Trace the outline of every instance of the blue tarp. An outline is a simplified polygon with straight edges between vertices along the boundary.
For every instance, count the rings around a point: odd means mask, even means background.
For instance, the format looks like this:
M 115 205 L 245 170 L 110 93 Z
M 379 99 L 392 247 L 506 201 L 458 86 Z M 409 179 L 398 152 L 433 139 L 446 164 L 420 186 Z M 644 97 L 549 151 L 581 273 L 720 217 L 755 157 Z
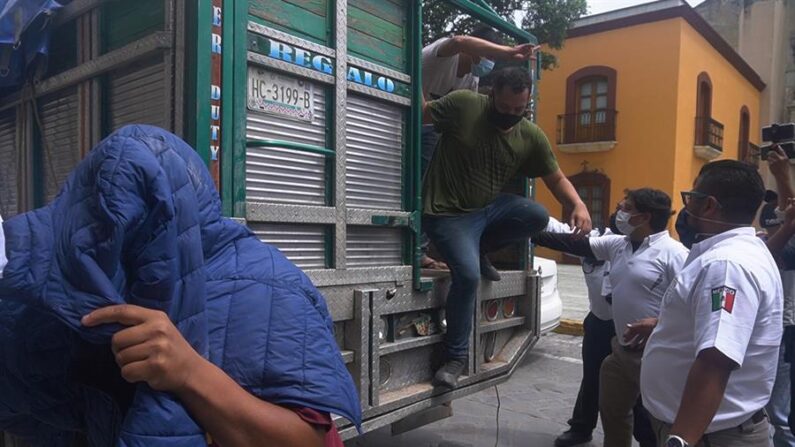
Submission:
M 52 27 L 51 20 L 53 14 L 72 0 L 0 0 L 0 19 L 0 88 L 7 89 L 21 86 L 35 65 L 44 62 L 44 56 L 48 53 L 49 39 Z

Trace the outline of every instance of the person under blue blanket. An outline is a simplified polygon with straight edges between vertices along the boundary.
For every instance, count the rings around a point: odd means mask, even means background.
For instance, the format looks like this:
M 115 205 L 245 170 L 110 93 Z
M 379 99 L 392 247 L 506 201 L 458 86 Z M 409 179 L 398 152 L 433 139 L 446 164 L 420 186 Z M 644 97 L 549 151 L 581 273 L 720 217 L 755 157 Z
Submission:
M 0 431 L 7 431 L 38 447 L 71 447 L 77 433 L 82 433 L 91 446 L 144 447 L 204 447 L 211 441 L 223 447 L 262 445 L 295 446 L 328 446 L 339 440 L 329 415 L 340 415 L 360 428 L 361 408 L 355 387 L 340 354 L 325 300 L 305 274 L 273 247 L 263 243 L 245 227 L 220 215 L 220 199 L 205 165 L 196 152 L 176 136 L 152 126 L 135 125 L 122 128 L 101 142 L 73 171 L 56 199 L 45 207 L 13 217 L 2 224 L 8 261 L 0 278 Z

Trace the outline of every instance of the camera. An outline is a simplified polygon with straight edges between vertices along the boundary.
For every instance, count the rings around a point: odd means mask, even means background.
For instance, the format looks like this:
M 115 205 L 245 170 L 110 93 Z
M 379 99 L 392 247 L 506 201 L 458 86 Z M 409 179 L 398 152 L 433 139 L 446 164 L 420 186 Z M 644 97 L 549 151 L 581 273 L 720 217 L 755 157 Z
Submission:
M 762 141 L 770 143 L 760 147 L 760 152 L 762 160 L 767 160 L 770 151 L 774 145 L 778 145 L 786 154 L 789 159 L 795 159 L 795 123 L 788 123 L 784 124 L 773 124 L 762 129 Z

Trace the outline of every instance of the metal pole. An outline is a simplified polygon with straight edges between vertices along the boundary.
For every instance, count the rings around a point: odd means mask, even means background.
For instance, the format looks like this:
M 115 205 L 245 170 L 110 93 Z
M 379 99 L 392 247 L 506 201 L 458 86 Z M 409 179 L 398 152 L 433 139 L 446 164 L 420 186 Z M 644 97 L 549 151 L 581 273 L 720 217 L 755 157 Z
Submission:
M 413 155 L 412 171 L 414 183 L 414 205 L 413 213 L 415 220 L 413 227 L 414 231 L 413 276 L 414 287 L 417 291 L 422 289 L 421 273 L 422 241 L 422 227 L 421 222 L 423 205 L 422 200 L 422 154 L 421 143 L 422 121 L 422 56 L 422 1 L 414 1 L 412 10 L 413 16 L 411 21 L 413 25 L 412 32 L 412 65 L 411 69 L 412 89 L 411 127 L 412 131 L 411 138 L 411 146 L 414 150 Z

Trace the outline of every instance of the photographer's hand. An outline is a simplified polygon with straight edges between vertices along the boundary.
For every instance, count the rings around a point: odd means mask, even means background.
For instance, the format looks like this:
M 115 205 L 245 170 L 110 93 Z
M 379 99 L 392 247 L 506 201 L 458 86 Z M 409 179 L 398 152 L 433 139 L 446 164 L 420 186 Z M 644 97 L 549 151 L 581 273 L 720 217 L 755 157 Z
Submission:
M 778 207 L 781 211 L 787 209 L 791 198 L 795 197 L 795 191 L 793 191 L 790 172 L 790 164 L 789 159 L 786 154 L 778 145 L 774 145 L 768 154 L 768 162 L 769 168 L 776 182 L 776 188 L 778 192 Z
M 782 255 L 787 244 L 792 237 L 795 236 L 795 199 L 790 198 L 785 209 L 784 221 L 783 221 L 780 229 L 767 239 L 766 244 L 771 253 L 780 265 L 782 261 Z
M 781 147 L 777 145 L 773 145 L 768 153 L 768 164 L 771 172 L 775 177 L 790 178 L 789 165 L 789 160 L 786 154 Z

